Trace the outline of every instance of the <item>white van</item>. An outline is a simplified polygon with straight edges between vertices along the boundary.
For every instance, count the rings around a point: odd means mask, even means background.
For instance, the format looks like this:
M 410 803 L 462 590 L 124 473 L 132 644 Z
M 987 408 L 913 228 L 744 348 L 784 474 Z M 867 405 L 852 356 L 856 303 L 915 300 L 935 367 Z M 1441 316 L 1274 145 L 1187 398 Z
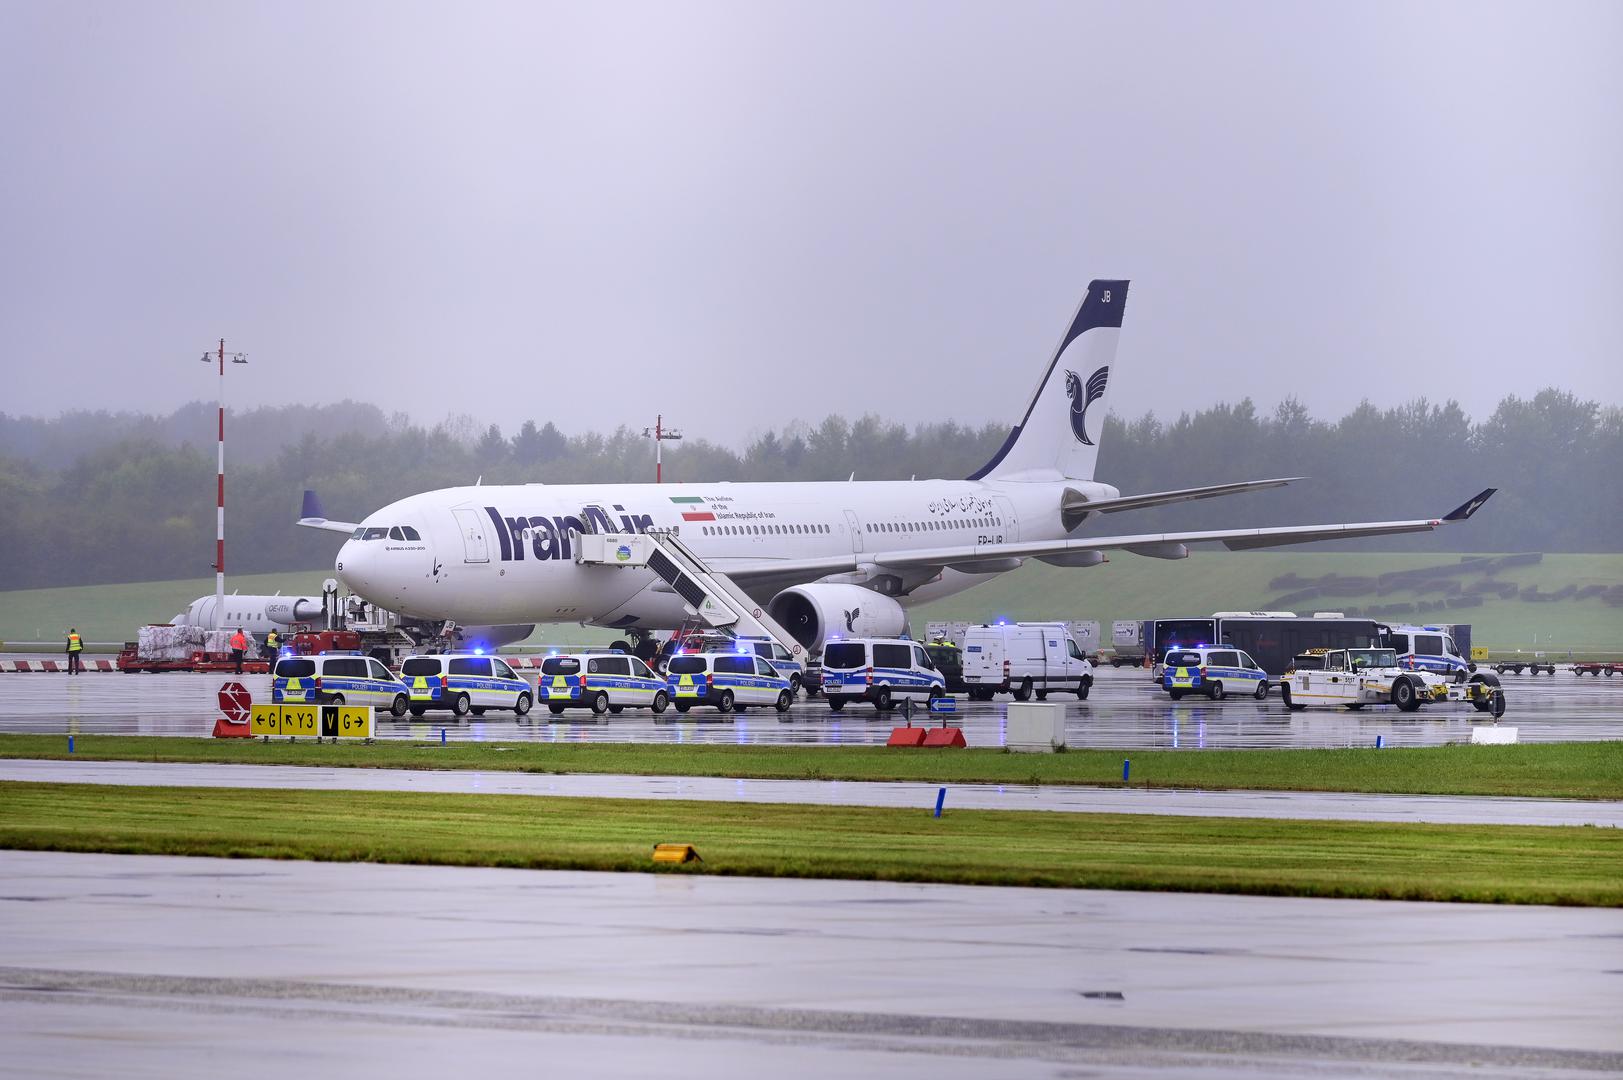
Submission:
M 832 711 L 839 712 L 848 701 L 870 701 L 880 713 L 891 709 L 904 698 L 922 702 L 945 694 L 945 678 L 937 669 L 922 644 L 908 639 L 858 639 L 832 639 L 825 644 L 822 656 L 822 690 Z
M 657 716 L 664 712 L 671 699 L 664 679 L 646 665 L 640 658 L 620 652 L 550 654 L 543 661 L 537 683 L 537 694 L 552 715 L 561 715 L 568 707 L 588 707 L 596 715 L 607 713 L 619 714 L 627 707 L 647 707 Z
M 1447 627 L 1431 625 L 1425 626 L 1401 625 L 1391 627 L 1384 635 L 1380 644 L 1395 650 L 1399 666 L 1414 670 L 1424 670 L 1461 680 L 1475 668 L 1461 653 Z
M 509 710 L 522 717 L 532 708 L 533 696 L 528 682 L 519 676 L 500 658 L 474 653 L 415 654 L 402 662 L 401 679 L 409 687 L 411 715 L 419 717 L 429 710 L 445 709 L 460 717 L 468 714 L 483 715 L 488 709 Z
M 1026 622 L 971 626 L 965 635 L 963 653 L 963 679 L 972 700 L 988 701 L 999 692 L 1012 693 L 1016 700 L 1028 701 L 1034 693 L 1042 701 L 1051 692 L 1075 693 L 1080 701 L 1088 698 L 1093 680 L 1093 668 L 1063 622 Z

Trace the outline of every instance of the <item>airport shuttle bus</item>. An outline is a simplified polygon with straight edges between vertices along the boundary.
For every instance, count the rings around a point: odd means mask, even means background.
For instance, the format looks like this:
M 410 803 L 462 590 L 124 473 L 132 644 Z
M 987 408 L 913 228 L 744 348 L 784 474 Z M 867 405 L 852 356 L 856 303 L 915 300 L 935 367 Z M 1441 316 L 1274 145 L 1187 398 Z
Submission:
M 1274 679 L 1287 670 L 1293 657 L 1311 649 L 1368 648 L 1387 628 L 1374 620 L 1336 617 L 1296 617 L 1286 613 L 1270 614 L 1255 613 L 1241 616 L 1220 615 L 1208 618 L 1152 620 L 1155 654 L 1159 661 L 1168 649 L 1197 647 L 1203 645 L 1230 645 L 1247 653 Z

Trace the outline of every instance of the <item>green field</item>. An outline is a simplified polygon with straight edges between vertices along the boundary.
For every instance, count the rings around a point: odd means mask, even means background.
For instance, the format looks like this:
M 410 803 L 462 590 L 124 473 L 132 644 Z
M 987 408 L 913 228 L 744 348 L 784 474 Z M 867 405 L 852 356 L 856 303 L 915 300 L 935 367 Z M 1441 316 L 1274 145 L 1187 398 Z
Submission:
M 78 736 L 72 759 L 505 771 L 945 783 L 1120 785 L 1123 756 L 1130 756 L 1133 787 L 1327 791 L 1609 799 L 1623 798 L 1623 742 L 1602 742 L 1396 749 L 1136 751 L 1075 750 L 1060 754 L 1026 755 L 991 749 L 928 751 L 865 747 L 803 747 L 613 744 L 380 742 L 373 745 L 123 736 Z M 0 735 L 0 758 L 70 759 L 63 736 Z
M 1208 615 L 1217 610 L 1269 610 L 1283 590 L 1268 587 L 1271 580 L 1290 573 L 1313 579 L 1325 575 L 1368 576 L 1459 561 L 1458 554 L 1325 552 L 1319 551 L 1235 552 L 1196 551 L 1186 560 L 1162 561 L 1113 552 L 1107 564 L 1085 569 L 1065 569 L 1034 562 L 959 595 L 915 609 L 914 629 L 922 634 L 924 620 L 1043 619 L 1097 619 L 1107 639 L 1111 620 Z M 1533 602 L 1490 597 L 1479 607 L 1413 616 L 1411 620 L 1471 623 L 1474 643 L 1502 653 L 1538 650 L 1561 656 L 1623 653 L 1623 608 L 1609 606 L 1600 599 Z M 1493 579 L 1553 592 L 1570 583 L 1578 586 L 1623 584 L 1623 554 L 1553 554 L 1538 564 L 1499 571 Z M 1317 600 L 1290 608 L 1301 614 L 1435 597 L 1366 594 Z
M 1458 554 L 1325 552 L 1321 551 L 1226 552 L 1197 551 L 1184 561 L 1162 561 L 1117 552 L 1106 565 L 1084 569 L 1062 569 L 1035 562 L 956 596 L 914 609 L 913 629 L 922 635 L 926 620 L 983 620 L 995 617 L 1100 620 L 1106 634 L 1111 620 L 1208 614 L 1214 611 L 1265 609 L 1282 593 L 1268 582 L 1285 574 L 1365 576 L 1459 561 Z M 137 625 L 167 620 L 192 600 L 213 591 L 213 579 L 0 592 L 0 641 L 55 641 L 74 625 L 90 640 L 120 642 L 133 638 Z M 1538 650 L 1558 656 L 1623 653 L 1623 608 L 1609 606 L 1598 598 L 1544 602 L 1489 598 L 1479 607 L 1415 616 L 1418 620 L 1471 622 L 1474 642 L 1502 653 Z M 1541 563 L 1499 571 L 1493 579 L 1553 592 L 1564 586 L 1623 584 L 1623 554 L 1547 554 Z M 318 594 L 327 570 L 231 577 L 228 587 L 247 593 L 273 592 Z M 540 628 L 531 644 L 590 644 L 611 641 L 613 632 L 567 624 Z M 1304 612 L 1423 598 L 1394 595 L 1335 597 L 1294 608 Z
M 1388 899 L 1623 906 L 1623 831 L 1607 829 L 1409 825 L 1017 812 L 949 812 L 939 820 L 922 811 L 840 807 L 451 795 L 0 783 L 0 847 L 35 850 L 652 872 L 651 849 L 656 842 L 693 843 L 704 861 L 672 870 L 678 873 L 949 882 L 967 884 L 1189 891 Z

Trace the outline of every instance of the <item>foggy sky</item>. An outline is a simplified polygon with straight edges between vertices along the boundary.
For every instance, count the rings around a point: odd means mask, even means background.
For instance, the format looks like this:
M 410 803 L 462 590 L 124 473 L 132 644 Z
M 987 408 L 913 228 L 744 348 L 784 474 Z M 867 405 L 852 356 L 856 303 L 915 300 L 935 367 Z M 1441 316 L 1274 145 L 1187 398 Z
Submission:
M 104 3 L 0 1 L 0 366 L 0 411 L 50 415 L 69 408 L 169 409 L 216 389 L 198 356 L 222 335 L 251 361 L 228 376 L 238 406 L 358 398 L 432 422 L 462 411 L 514 431 L 524 418 L 552 419 L 567 431 L 667 422 L 735 446 L 763 427 L 873 410 L 905 420 L 1014 420 L 1090 277 L 1133 278 L 1111 406 L 1120 415 L 1177 412 L 1250 395 L 1264 411 L 1293 393 L 1317 416 L 1338 417 L 1356 403 L 1456 398 L 1479 419 L 1503 396 L 1554 384 L 1612 403 L 1623 401 L 1623 4 L 694 4 Z

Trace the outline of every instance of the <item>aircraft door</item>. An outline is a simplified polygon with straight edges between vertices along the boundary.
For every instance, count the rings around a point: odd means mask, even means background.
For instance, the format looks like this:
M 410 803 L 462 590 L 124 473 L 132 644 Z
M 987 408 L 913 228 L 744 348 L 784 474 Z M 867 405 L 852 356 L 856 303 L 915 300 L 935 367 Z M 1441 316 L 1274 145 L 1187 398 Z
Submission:
M 1017 514 L 1014 504 L 1008 497 L 1001 495 L 995 495 L 994 500 L 998 510 L 998 515 L 1002 520 L 1002 525 L 994 530 L 995 534 L 1000 536 L 1000 543 L 1011 543 L 1019 541 L 1019 527 Z
M 853 552 L 862 552 L 864 549 L 862 537 L 862 526 L 854 510 L 848 509 L 844 511 L 850 533 Z
M 464 544 L 465 563 L 487 563 L 489 559 L 486 535 L 486 523 L 477 510 L 470 508 L 452 509 Z

